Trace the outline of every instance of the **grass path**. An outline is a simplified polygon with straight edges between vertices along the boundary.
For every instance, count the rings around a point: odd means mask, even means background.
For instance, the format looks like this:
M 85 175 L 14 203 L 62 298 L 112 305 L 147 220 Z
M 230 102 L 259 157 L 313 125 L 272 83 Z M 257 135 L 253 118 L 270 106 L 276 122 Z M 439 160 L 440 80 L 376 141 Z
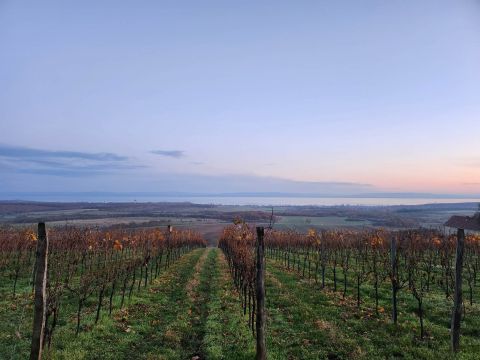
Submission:
M 187 323 L 189 327 L 183 333 L 181 343 L 185 353 L 190 358 L 198 357 L 198 360 L 205 359 L 203 343 L 205 332 L 204 325 L 207 315 L 207 310 L 206 305 L 210 299 L 210 283 L 205 281 L 205 272 L 209 272 L 212 266 L 211 257 L 211 249 L 207 249 L 202 255 L 195 268 L 194 276 L 189 282 L 186 287 L 188 300 L 190 301 L 190 307 L 187 313 L 188 319 Z M 207 257 L 209 261 L 206 263 Z
M 255 355 L 255 343 L 252 335 L 248 328 L 248 318 L 244 316 L 238 292 L 234 289 L 232 280 L 224 254 L 218 249 L 214 249 L 211 253 L 211 259 L 216 265 L 211 267 L 209 272 L 205 273 L 205 281 L 209 281 L 212 284 L 210 288 L 211 295 L 208 305 L 208 315 L 206 320 L 205 347 L 206 358 L 214 360 L 224 359 L 241 360 L 254 359 Z
M 209 359 L 252 359 L 254 355 L 254 340 L 247 327 L 247 318 L 243 317 L 239 295 L 233 287 L 224 255 L 220 250 L 211 248 L 206 250 L 202 255 L 196 265 L 193 276 L 186 286 L 187 301 L 189 305 L 188 310 L 180 313 L 176 321 L 171 324 L 171 328 L 176 330 L 180 340 L 181 350 L 175 359 L 194 359 L 198 360 Z

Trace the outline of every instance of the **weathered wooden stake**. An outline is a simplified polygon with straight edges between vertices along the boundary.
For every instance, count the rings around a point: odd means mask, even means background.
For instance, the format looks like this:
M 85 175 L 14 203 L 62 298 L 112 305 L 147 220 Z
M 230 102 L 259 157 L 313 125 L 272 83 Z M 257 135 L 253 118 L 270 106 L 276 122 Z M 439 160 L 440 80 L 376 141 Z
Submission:
M 462 274 L 463 262 L 464 244 L 465 234 L 464 229 L 457 229 L 457 236 L 456 258 L 455 267 L 455 280 L 454 301 L 454 305 L 452 313 L 451 328 L 451 344 L 452 350 L 456 352 L 459 350 L 460 330 L 460 325 L 462 313 Z
M 392 282 L 392 320 L 394 324 L 397 324 L 397 293 L 398 289 L 397 286 L 398 277 L 397 279 L 398 274 L 397 270 L 397 258 L 396 253 L 397 249 L 396 242 L 396 237 L 394 234 L 391 238 L 391 260 Z
M 38 360 L 42 358 L 43 342 L 46 313 L 46 291 L 48 256 L 48 239 L 44 223 L 38 223 L 38 235 L 36 253 L 36 269 L 34 282 L 35 286 L 33 331 L 32 338 L 30 360 Z
M 266 360 L 265 328 L 266 319 L 265 308 L 265 284 L 264 280 L 265 274 L 265 262 L 264 253 L 265 249 L 264 242 L 264 227 L 256 227 L 257 235 L 256 264 L 256 301 L 257 305 L 256 328 L 256 360 Z

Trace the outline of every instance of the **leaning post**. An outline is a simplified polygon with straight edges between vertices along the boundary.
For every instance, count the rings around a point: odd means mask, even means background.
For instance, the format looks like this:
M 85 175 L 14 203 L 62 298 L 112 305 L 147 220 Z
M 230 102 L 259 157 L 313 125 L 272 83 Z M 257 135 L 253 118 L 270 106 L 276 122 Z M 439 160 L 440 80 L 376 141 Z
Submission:
M 264 239 L 264 227 L 256 227 L 257 234 L 256 255 L 256 302 L 257 306 L 256 313 L 256 360 L 266 360 L 265 328 L 266 319 L 265 306 L 265 259 L 264 254 L 265 250 Z
M 34 282 L 35 287 L 34 300 L 34 313 L 33 328 L 31 348 L 30 360 L 38 360 L 42 358 L 43 342 L 46 313 L 46 287 L 47 277 L 48 255 L 48 238 L 46 232 L 45 223 L 38 223 L 38 235 L 37 239 L 35 275 Z

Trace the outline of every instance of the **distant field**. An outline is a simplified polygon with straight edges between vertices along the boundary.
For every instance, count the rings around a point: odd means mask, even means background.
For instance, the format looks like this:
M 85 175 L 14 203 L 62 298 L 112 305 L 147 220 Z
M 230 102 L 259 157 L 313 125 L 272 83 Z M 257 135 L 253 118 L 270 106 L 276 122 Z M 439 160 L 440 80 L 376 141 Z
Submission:
M 252 224 L 269 225 L 272 207 L 260 206 L 208 205 L 185 203 L 58 203 L 0 201 L 0 224 L 10 224 L 22 226 L 30 226 L 40 221 L 45 221 L 51 226 L 71 225 L 108 227 L 118 225 L 126 227 L 163 227 L 169 224 L 183 228 L 188 227 L 199 231 L 212 246 L 216 245 L 224 225 L 232 222 L 234 218 L 242 218 Z M 311 227 L 319 229 L 376 227 L 395 228 L 416 227 L 421 226 L 438 228 L 453 214 L 469 215 L 478 207 L 476 203 L 465 203 L 463 204 L 441 204 L 414 206 L 375 207 L 347 206 L 322 207 L 316 206 L 281 206 L 273 207 L 275 219 L 274 227 L 280 230 L 292 229 L 304 232 Z
M 90 219 L 83 219 L 67 220 L 63 221 L 59 220 L 49 222 L 49 225 L 54 226 L 72 225 L 79 226 L 99 226 L 106 227 L 116 225 L 129 225 L 133 226 L 138 225 L 142 225 L 149 226 L 149 223 L 155 222 L 155 226 L 168 225 L 168 224 L 176 226 L 190 226 L 217 223 L 218 221 L 207 219 L 184 218 L 142 217 L 104 217 L 106 218 Z M 27 223 L 27 225 L 32 225 L 36 223 Z
M 252 224 L 269 225 L 272 207 L 266 206 L 245 206 L 180 203 L 61 203 L 0 201 L 0 224 L 11 224 L 21 226 L 30 226 L 40 221 L 45 221 L 51 226 L 71 225 L 108 227 L 118 225 L 126 227 L 163 227 L 170 223 L 176 227 L 188 227 L 199 231 L 211 245 L 216 245 L 219 236 L 224 225 L 232 222 L 234 218 L 241 218 Z M 440 204 L 413 206 L 279 206 L 273 207 L 275 219 L 274 227 L 278 229 L 293 229 L 305 232 L 310 226 L 318 229 L 341 228 L 361 228 L 366 227 L 403 228 L 424 226 L 438 228 L 452 215 L 470 215 L 477 207 L 477 203 L 464 203 L 460 204 Z
M 302 230 L 306 228 L 313 227 L 329 228 L 340 227 L 360 227 L 372 225 L 370 221 L 347 220 L 349 219 L 345 217 L 326 216 L 324 217 L 294 216 L 282 216 L 279 220 L 275 225 L 282 228 L 297 228 Z

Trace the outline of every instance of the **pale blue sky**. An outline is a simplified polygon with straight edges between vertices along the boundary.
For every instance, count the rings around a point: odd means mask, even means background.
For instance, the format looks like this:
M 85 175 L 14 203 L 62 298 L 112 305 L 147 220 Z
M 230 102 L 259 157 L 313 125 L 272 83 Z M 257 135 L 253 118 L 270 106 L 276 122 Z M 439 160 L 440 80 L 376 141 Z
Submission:
M 479 0 L 299 1 L 40 1 L 0 0 L 0 187 L 5 191 L 268 191 L 272 183 L 266 177 L 297 181 L 289 183 L 275 180 L 273 191 L 331 191 L 329 183 L 341 182 L 345 192 L 380 191 L 418 191 L 480 194 L 480 4 Z

